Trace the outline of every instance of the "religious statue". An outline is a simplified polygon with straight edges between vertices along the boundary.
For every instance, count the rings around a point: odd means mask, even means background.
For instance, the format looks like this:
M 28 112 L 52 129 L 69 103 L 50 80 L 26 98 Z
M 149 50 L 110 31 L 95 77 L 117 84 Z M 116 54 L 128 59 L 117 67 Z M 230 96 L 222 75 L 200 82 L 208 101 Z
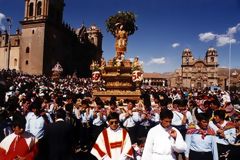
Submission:
M 103 70 L 106 65 L 106 62 L 104 58 L 103 57 L 101 58 L 100 69 Z
M 92 61 L 92 64 L 90 65 L 90 69 L 93 71 L 99 70 L 99 65 L 97 61 Z
M 122 57 L 124 56 L 118 55 L 116 58 L 116 66 L 119 67 L 123 65 L 123 58 Z
M 132 12 L 119 11 L 118 13 L 114 15 L 109 17 L 106 21 L 106 23 L 107 31 L 112 33 L 111 34 L 116 38 L 115 46 L 116 50 L 116 57 L 124 55 L 127 50 L 128 36 L 132 35 L 137 29 L 137 27 L 135 23 L 136 21 L 136 17 L 134 13 Z
M 137 70 L 142 71 L 142 67 L 140 63 L 139 62 L 139 58 L 137 57 L 135 57 L 132 63 L 132 71 L 133 71 Z
M 115 46 L 116 50 L 116 56 L 119 56 L 124 55 L 125 51 L 126 53 L 127 47 L 128 35 L 127 31 L 124 30 L 124 26 L 122 24 L 118 23 L 117 22 L 116 27 L 117 27 L 115 32 L 116 38 Z
M 53 72 L 63 72 L 63 69 L 59 62 L 57 62 L 57 63 L 52 69 Z
M 60 77 L 62 72 L 63 72 L 63 69 L 59 62 L 55 63 L 57 64 L 52 68 L 52 78 L 54 81 L 58 81 Z

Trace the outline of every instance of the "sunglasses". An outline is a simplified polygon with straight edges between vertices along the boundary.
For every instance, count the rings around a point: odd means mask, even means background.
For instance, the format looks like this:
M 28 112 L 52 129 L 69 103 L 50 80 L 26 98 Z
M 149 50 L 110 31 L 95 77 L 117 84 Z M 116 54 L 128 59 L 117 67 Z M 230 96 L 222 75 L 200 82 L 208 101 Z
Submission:
M 116 121 L 109 121 L 109 125 L 118 124 L 120 122 Z

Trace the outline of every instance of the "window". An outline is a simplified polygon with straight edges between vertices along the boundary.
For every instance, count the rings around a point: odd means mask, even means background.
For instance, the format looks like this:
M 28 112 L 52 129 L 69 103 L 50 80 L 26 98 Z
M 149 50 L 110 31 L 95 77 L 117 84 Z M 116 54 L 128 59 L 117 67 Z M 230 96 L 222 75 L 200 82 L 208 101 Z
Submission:
M 37 15 L 41 15 L 42 9 L 42 2 L 40 0 L 37 4 Z
M 214 57 L 211 57 L 211 62 L 214 62 Z
M 18 39 L 17 40 L 16 38 L 15 43 L 17 47 L 20 43 L 20 40 Z
M 34 32 L 36 31 L 32 30 L 32 34 L 34 34 Z
M 29 53 L 30 52 L 30 48 L 28 46 L 26 49 L 26 53 Z
M 14 67 L 18 66 L 17 65 L 17 58 L 15 58 L 14 61 Z
M 33 3 L 34 2 L 30 3 L 29 8 L 29 16 L 33 16 Z
M 25 63 L 27 66 L 29 64 L 28 60 L 26 60 Z

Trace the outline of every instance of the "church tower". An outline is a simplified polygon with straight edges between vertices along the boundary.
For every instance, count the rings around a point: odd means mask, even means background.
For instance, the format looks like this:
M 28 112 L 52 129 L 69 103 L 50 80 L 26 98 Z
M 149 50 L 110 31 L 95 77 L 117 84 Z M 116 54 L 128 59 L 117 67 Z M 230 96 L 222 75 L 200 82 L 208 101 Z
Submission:
M 191 69 L 194 63 L 194 58 L 192 52 L 189 48 L 187 48 L 183 50 L 182 55 L 182 66 L 181 64 L 182 70 L 182 83 L 185 87 L 187 86 L 189 87 L 191 82 L 191 78 L 192 74 L 191 73 Z
M 47 43 L 52 40 L 48 38 L 50 32 L 52 37 L 57 36 L 53 33 L 51 28 L 59 26 L 62 24 L 64 3 L 64 0 L 25 0 L 25 8 L 24 19 L 21 23 L 22 27 L 22 32 L 20 50 L 20 69 L 23 73 L 36 74 L 43 74 L 45 69 L 46 69 L 44 64 L 49 63 L 46 61 L 50 53 L 46 51 Z M 54 48 L 51 49 L 54 50 Z
M 217 56 L 218 58 L 217 50 L 214 48 L 209 48 L 206 53 L 205 59 L 206 63 L 210 65 L 214 65 L 218 66 L 218 61 Z
M 100 63 L 102 56 L 102 37 L 103 37 L 101 32 L 99 28 L 95 25 L 92 25 L 87 31 L 88 35 L 88 39 L 92 45 L 93 44 L 96 48 L 96 50 L 97 52 L 93 58 L 94 60 L 99 62 Z
M 184 50 L 182 54 L 182 65 L 189 65 L 193 63 L 194 61 L 193 54 L 192 56 L 192 51 L 188 48 L 184 49 Z

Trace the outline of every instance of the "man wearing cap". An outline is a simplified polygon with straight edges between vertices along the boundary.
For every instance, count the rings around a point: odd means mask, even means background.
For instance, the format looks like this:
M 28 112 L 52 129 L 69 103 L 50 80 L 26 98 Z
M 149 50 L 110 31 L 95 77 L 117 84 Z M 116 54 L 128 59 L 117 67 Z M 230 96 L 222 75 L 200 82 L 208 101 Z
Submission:
M 91 155 L 92 154 L 99 160 L 128 160 L 132 158 L 133 158 L 133 153 L 131 141 L 127 131 L 119 126 L 119 114 L 115 112 L 113 112 L 108 115 L 107 119 L 109 126 L 109 127 L 103 130 L 98 137 L 91 151 Z

